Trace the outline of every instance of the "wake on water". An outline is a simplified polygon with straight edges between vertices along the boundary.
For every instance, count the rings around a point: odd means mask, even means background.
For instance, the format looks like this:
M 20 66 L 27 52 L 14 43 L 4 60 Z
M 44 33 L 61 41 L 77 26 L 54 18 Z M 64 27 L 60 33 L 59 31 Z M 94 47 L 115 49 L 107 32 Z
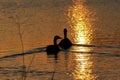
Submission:
M 1 60 L 9 58 L 14 58 L 25 55 L 35 54 L 39 53 L 46 52 L 46 47 L 41 47 L 39 48 L 35 48 L 31 50 L 23 52 L 10 55 L 4 56 L 5 57 L 0 57 L 0 61 Z M 66 51 L 62 50 L 60 51 L 74 53 L 87 54 L 95 54 L 109 56 L 116 57 L 120 57 L 120 53 L 114 53 L 100 52 L 89 52 L 81 51 L 77 51 L 69 49 L 70 50 L 64 50 Z M 82 47 L 95 48 L 104 49 L 102 48 L 106 49 L 108 48 L 111 49 L 120 49 L 120 46 L 100 46 L 94 45 L 80 44 L 73 44 L 73 47 Z

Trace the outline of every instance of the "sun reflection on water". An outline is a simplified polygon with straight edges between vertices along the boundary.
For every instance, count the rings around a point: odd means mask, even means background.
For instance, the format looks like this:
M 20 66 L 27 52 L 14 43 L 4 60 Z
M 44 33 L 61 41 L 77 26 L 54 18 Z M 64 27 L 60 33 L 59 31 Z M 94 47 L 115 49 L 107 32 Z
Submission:
M 92 74 L 92 67 L 93 63 L 94 62 L 90 61 L 90 55 L 82 55 L 80 54 L 76 56 L 76 63 L 74 72 L 73 77 L 74 75 L 74 80 L 96 80 L 97 77 L 96 76 Z
M 68 16 L 70 17 L 70 21 L 72 25 L 71 27 L 73 31 L 74 35 L 73 34 L 74 39 L 73 39 L 75 43 L 80 44 L 90 44 L 90 37 L 89 37 L 92 32 L 91 31 L 90 26 L 91 24 L 88 18 L 86 17 L 89 11 L 87 9 L 83 4 L 82 6 L 82 0 L 74 0 L 73 3 L 74 1 L 74 6 L 70 7 L 69 10 Z M 75 69 L 73 73 L 74 79 L 77 80 L 94 80 L 95 78 L 96 77 L 92 75 L 92 71 L 91 67 L 92 65 L 92 61 L 90 61 L 90 54 L 76 54 L 75 57 L 76 55 L 76 60 Z M 80 47 L 75 47 L 75 50 L 83 51 L 84 52 L 88 52 L 89 50 L 88 48 Z
M 91 30 L 87 27 L 90 26 L 90 22 L 89 21 L 86 17 L 88 11 L 87 10 L 83 5 L 76 5 L 78 4 L 75 5 L 70 8 L 69 7 L 69 12 L 71 13 L 67 14 L 70 16 L 72 25 L 71 28 L 73 29 L 74 33 L 74 42 L 80 44 L 89 44 L 90 42 L 89 38 L 88 40 L 89 34 L 90 34 L 92 33 L 88 30 Z

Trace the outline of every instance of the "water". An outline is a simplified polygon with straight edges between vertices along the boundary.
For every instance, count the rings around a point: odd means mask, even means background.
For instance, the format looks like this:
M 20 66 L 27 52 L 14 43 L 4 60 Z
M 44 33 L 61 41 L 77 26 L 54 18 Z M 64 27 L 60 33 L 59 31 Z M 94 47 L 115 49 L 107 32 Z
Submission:
M 95 0 L 68 0 L 70 1 L 62 0 L 49 0 L 22 1 L 24 0 L 18 1 L 13 0 L 9 1 L 5 0 L 1 0 L 0 5 L 0 44 L 0 74 L 1 80 L 22 80 L 23 66 L 23 54 L 21 48 L 21 44 L 18 29 L 19 25 L 21 27 L 22 39 L 25 53 L 24 58 L 24 63 L 26 67 L 26 80 L 52 80 L 52 78 L 55 80 L 119 80 L 120 78 L 120 34 L 120 22 L 119 24 L 120 18 L 120 0 L 103 0 L 99 1 Z M 53 39 L 55 35 L 59 35 L 63 37 L 63 28 L 67 28 L 68 32 L 68 36 L 71 41 L 75 44 L 69 50 L 65 51 L 60 51 L 57 56 L 57 59 L 55 59 L 54 55 L 46 55 L 45 49 L 47 45 L 53 44 Z M 58 44 L 60 41 L 58 39 Z

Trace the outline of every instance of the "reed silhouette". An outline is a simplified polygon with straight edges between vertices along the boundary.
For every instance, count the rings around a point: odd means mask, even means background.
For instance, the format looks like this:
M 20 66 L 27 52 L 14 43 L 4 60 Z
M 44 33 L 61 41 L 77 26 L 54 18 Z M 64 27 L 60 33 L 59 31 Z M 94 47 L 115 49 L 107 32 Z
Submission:
M 65 50 L 70 48 L 73 44 L 72 43 L 67 37 L 67 29 L 65 27 L 64 32 L 64 39 L 62 39 L 62 40 L 59 44 L 60 47 Z
M 60 50 L 58 45 L 57 44 L 57 40 L 62 38 L 57 35 L 54 37 L 53 43 L 55 43 L 53 45 L 49 45 L 46 47 L 46 51 L 48 55 L 55 54 L 53 55 L 57 56 L 57 54 Z

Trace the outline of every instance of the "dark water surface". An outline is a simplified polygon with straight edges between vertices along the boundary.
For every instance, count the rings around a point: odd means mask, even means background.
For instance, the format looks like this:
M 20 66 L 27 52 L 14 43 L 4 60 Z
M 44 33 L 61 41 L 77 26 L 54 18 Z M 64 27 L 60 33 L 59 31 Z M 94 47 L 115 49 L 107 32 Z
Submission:
M 1 0 L 0 5 L 0 44 L 0 80 L 22 80 L 23 66 L 23 53 L 21 49 L 21 45 L 18 28 L 20 25 L 21 29 L 22 37 L 24 49 L 24 63 L 26 67 L 26 80 L 53 80 L 68 80 L 120 80 L 120 21 L 120 0 L 103 0 L 99 1 L 95 0 L 67 0 L 69 1 L 63 0 L 37 0 L 33 1 L 31 0 L 25 1 L 21 0 L 17 1 L 13 0 L 9 1 L 5 0 Z M 53 44 L 53 39 L 55 35 L 59 35 L 63 38 L 63 31 L 64 27 L 68 29 L 68 36 L 71 41 L 75 44 L 69 50 L 65 51 L 60 51 L 57 56 L 57 59 L 54 58 L 54 55 L 47 55 L 45 51 L 47 45 Z M 58 44 L 60 41 L 58 39 Z

